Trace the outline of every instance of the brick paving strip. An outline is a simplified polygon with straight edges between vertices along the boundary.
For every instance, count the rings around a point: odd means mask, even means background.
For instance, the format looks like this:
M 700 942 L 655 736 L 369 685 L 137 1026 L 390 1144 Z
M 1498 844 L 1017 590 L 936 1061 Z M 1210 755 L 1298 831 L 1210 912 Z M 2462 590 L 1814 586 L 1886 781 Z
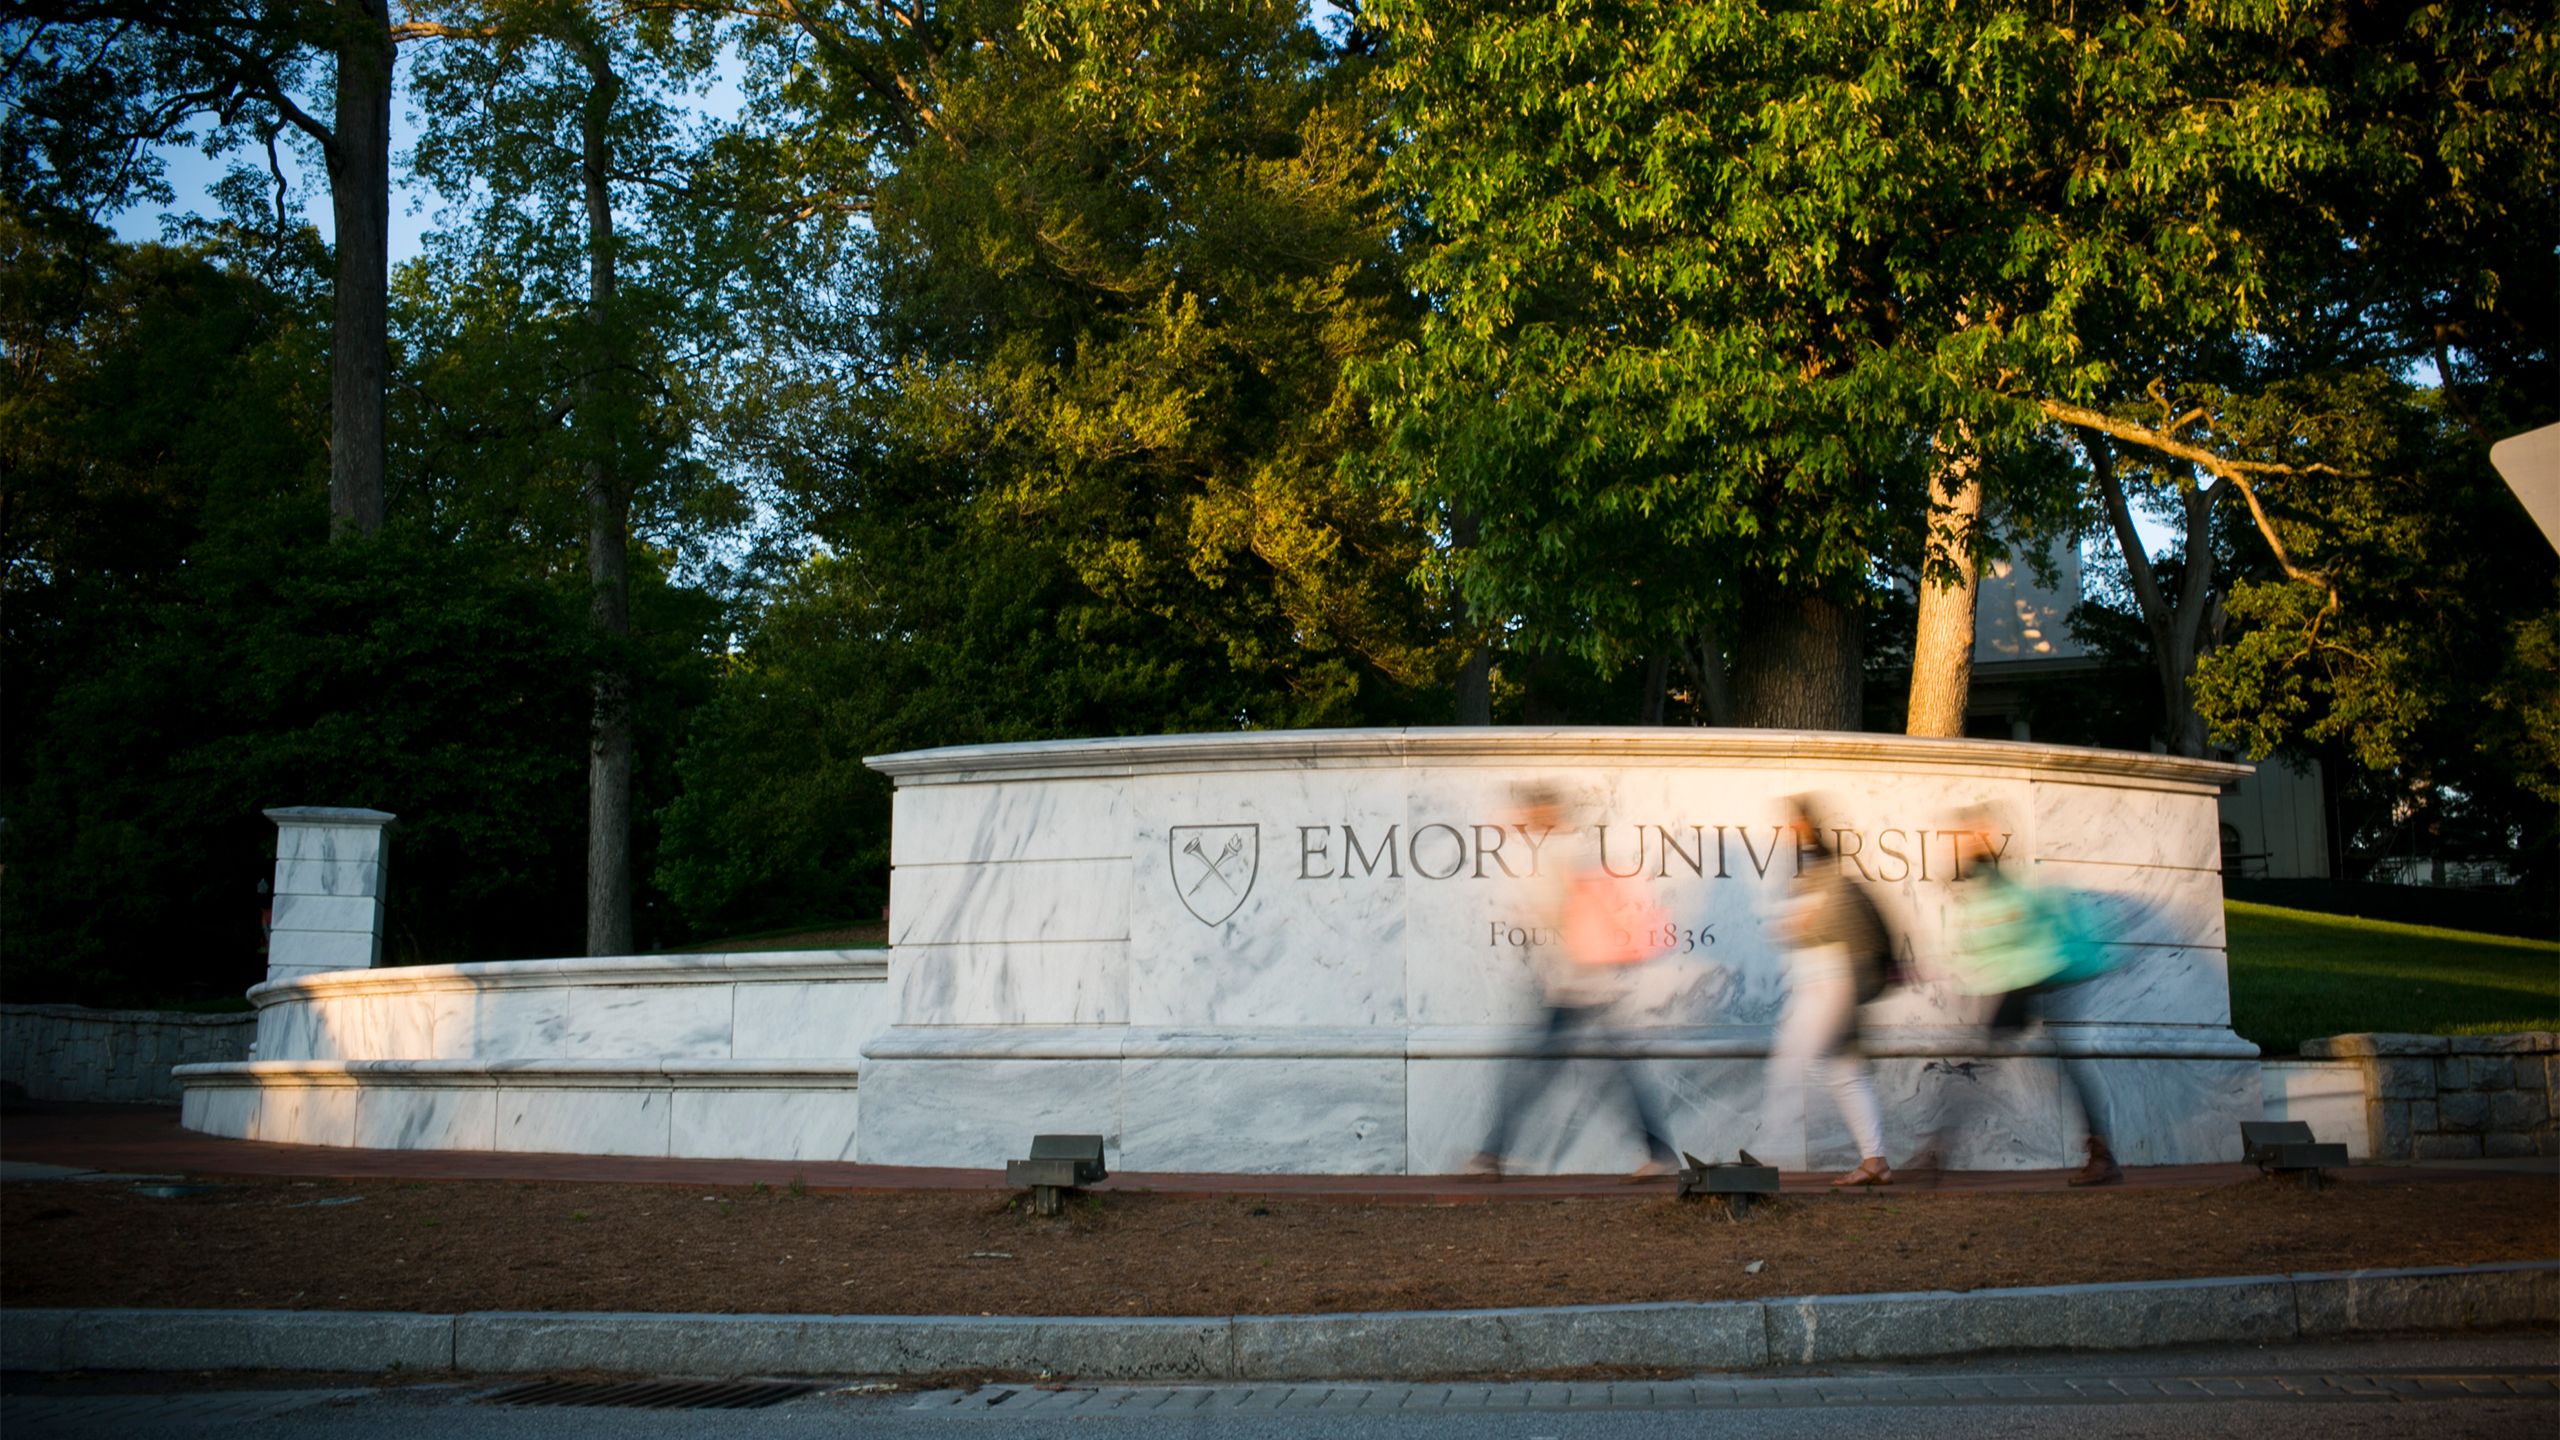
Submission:
M 795 1184 L 820 1192 L 1007 1190 L 1002 1170 L 896 1167 L 849 1162 L 716 1160 L 472 1151 L 376 1150 L 233 1140 L 186 1131 L 168 1107 L 62 1106 L 0 1118 L 0 1141 L 9 1159 L 103 1172 L 346 1180 L 479 1180 L 701 1185 Z M 1519 1176 L 1494 1184 L 1453 1176 L 1121 1173 L 1093 1188 L 1100 1191 L 1131 1190 L 1178 1196 L 1328 1196 L 1375 1202 L 1523 1201 L 1630 1193 L 1621 1176 Z M 2253 1166 L 2234 1164 L 2127 1167 L 2124 1188 L 2192 1188 L 2230 1184 L 2256 1177 Z M 1950 1193 L 2042 1192 L 2061 1189 L 2065 1171 L 1948 1171 L 1935 1188 Z M 2332 1173 L 2345 1182 L 2476 1181 L 2478 1171 L 2360 1166 Z M 1788 1193 L 1829 1194 L 1829 1174 L 1789 1172 L 1781 1187 Z

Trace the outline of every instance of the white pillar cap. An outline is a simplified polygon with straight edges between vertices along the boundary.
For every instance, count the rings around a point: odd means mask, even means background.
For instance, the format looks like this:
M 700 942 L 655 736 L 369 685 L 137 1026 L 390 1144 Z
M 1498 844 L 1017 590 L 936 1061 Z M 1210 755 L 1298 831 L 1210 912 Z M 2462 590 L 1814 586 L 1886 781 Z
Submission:
M 280 826 L 290 824 L 309 825 L 382 826 L 394 823 L 398 817 L 390 812 L 362 808 L 293 806 L 267 809 L 261 813 Z

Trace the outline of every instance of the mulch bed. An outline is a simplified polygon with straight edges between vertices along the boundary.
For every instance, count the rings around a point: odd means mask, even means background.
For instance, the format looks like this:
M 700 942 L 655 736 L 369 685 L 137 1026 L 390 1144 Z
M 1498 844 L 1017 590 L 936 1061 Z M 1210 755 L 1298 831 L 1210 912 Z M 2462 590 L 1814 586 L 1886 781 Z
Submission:
M 791 1189 L 548 1182 L 232 1180 L 200 1195 L 160 1200 L 116 1182 L 26 1181 L 0 1187 L 0 1305 L 504 1311 L 508 1309 L 827 1314 L 1214 1315 L 1630 1302 L 2035 1285 L 2560 1257 L 2560 1187 L 2548 1176 L 2486 1175 L 2461 1181 L 2365 1179 L 2315 1192 L 2266 1180 L 2199 1188 L 1995 1194 L 1907 1190 L 1784 1198 L 1738 1220 L 1658 1190 L 1617 1196 L 1434 1205 L 1286 1196 L 1182 1197 L 1124 1190 L 1081 1197 L 1051 1220 L 1002 1193 L 799 1193 Z

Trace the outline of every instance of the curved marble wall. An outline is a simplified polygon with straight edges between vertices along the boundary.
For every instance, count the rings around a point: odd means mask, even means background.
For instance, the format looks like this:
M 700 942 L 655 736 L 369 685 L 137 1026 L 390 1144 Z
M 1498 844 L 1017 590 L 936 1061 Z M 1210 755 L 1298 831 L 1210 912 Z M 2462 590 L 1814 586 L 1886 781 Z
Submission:
M 1640 874 L 1680 931 L 1673 954 L 1647 968 L 1613 1045 L 1670 1099 L 1682 1147 L 1717 1157 L 1744 1145 L 1778 1164 L 1852 1164 L 1847 1134 L 1819 1097 L 1807 1117 L 1760 1115 L 1765 1045 L 1785 992 L 1784 963 L 1766 928 L 1796 854 L 1778 827 L 1782 797 L 1816 791 L 1830 801 L 1844 863 L 1871 888 L 1925 974 L 1946 950 L 1952 849 L 1943 827 L 1965 805 L 1991 803 L 2009 818 L 2006 862 L 2086 896 L 2125 963 L 2075 994 L 2050 1038 L 1984 1057 L 1947 993 L 1924 984 L 1869 1016 L 1896 1158 L 1956 1099 L 1989 1118 L 1957 1138 L 1955 1164 L 2058 1167 L 2078 1158 L 2057 1097 L 2056 1052 L 2085 1059 L 2104 1092 L 2104 1128 L 2131 1164 L 2237 1159 L 2237 1122 L 2262 1113 L 2255 1050 L 2229 1030 L 2215 797 L 2247 767 L 2068 747 L 1845 734 L 1655 729 L 1537 731 L 1507 728 L 1276 732 L 950 748 L 874 758 L 895 780 L 890 1024 L 864 1045 L 860 1160 L 896 1164 L 992 1166 L 1042 1131 L 1102 1131 L 1115 1168 L 1142 1171 L 1451 1172 L 1478 1146 L 1500 1065 L 1527 1047 L 1536 1010 L 1522 913 L 1531 842 L 1502 828 L 1518 781 L 1558 785 L 1613 868 Z M 1573 1066 L 1528 1123 L 1530 1168 L 1602 1172 L 1641 1159 L 1635 1137 L 1588 1103 L 1596 1066 Z
M 233 1138 L 364 1147 L 831 1160 L 853 1158 L 859 1047 L 887 1021 L 886 958 L 875 950 L 546 960 L 341 971 L 267 983 L 248 992 L 257 1009 L 257 1043 L 250 1062 L 178 1067 L 187 1127 Z

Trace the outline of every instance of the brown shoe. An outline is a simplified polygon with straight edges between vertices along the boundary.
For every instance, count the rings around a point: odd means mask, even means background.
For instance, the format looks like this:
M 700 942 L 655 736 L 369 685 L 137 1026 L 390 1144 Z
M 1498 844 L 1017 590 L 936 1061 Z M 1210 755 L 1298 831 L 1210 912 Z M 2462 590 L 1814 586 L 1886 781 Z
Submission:
M 1834 1188 L 1845 1188 L 1883 1186 L 1893 1183 L 1892 1170 L 1882 1156 L 1866 1157 L 1856 1169 L 1833 1179 L 1830 1183 Z
M 2087 1159 L 2084 1165 L 2069 1178 L 2068 1183 L 2071 1187 L 2086 1187 L 2112 1184 L 2121 1180 L 2122 1172 L 2105 1143 L 2093 1135 L 2087 1142 Z

